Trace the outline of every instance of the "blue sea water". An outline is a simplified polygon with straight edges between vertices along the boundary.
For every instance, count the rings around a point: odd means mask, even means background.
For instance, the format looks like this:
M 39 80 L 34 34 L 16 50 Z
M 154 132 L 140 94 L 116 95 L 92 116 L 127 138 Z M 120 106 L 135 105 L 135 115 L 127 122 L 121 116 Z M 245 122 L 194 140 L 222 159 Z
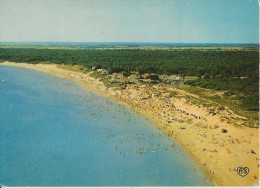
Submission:
M 43 73 L 21 68 L 0 66 L 0 184 L 8 186 L 164 186 L 211 185 L 208 178 L 187 154 L 174 142 L 147 120 L 124 106 L 110 100 L 87 91 L 70 80 L 59 78 Z

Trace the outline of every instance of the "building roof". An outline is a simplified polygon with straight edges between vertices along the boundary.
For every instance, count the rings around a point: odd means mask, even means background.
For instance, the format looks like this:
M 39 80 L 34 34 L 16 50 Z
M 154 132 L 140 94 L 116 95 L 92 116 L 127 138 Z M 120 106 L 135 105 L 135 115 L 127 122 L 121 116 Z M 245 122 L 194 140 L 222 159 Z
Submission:
M 198 76 L 185 76 L 185 78 L 198 78 Z
M 123 75 L 123 73 L 118 73 L 114 72 L 114 73 L 111 74 L 113 75 Z
M 120 78 L 112 78 L 111 81 L 120 81 Z
M 121 77 L 120 80 L 123 81 L 127 81 L 129 80 L 125 77 Z
M 151 81 L 151 79 L 145 79 L 142 81 L 147 82 Z
M 132 74 L 128 77 L 137 78 L 137 75 L 133 74 Z

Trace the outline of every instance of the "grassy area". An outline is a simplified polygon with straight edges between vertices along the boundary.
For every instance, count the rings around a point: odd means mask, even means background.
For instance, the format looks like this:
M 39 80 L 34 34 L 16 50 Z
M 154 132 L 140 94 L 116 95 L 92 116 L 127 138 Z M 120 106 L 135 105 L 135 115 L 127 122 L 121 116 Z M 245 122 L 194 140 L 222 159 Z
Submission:
M 97 79 L 97 78 L 101 78 L 100 79 L 104 84 L 107 88 L 114 87 L 120 87 L 119 89 L 121 89 L 124 87 L 121 87 L 123 85 L 120 83 L 111 83 L 109 79 L 107 78 L 101 73 L 94 71 L 96 72 L 91 73 L 90 76 L 93 77 Z
M 258 78 L 253 79 L 247 78 L 249 79 L 245 79 L 223 78 L 215 78 L 213 79 L 200 79 L 192 81 L 187 82 L 188 85 L 202 87 L 200 88 L 212 89 L 214 92 L 210 94 L 207 94 L 209 99 L 211 99 L 215 101 L 220 101 L 217 99 L 228 99 L 232 104 L 236 103 L 235 104 L 244 111 L 259 111 L 259 90 L 258 92 L 259 85 Z M 215 93 L 219 93 L 217 95 L 213 94 Z
M 104 77 L 101 73 L 97 72 L 93 72 L 89 74 L 90 76 L 95 78 L 98 79 L 96 78 L 100 78 Z
M 259 116 L 259 112 L 257 111 L 249 111 L 244 109 L 248 109 L 248 104 L 247 104 L 241 99 L 244 99 L 243 94 L 237 93 L 232 95 L 228 95 L 225 91 L 219 91 L 212 89 L 206 89 L 196 86 L 191 86 L 185 85 L 178 88 L 183 90 L 196 95 L 203 99 L 216 103 L 219 107 L 220 109 L 226 106 L 237 114 L 245 117 L 248 118 L 247 123 L 244 124 L 244 126 L 251 127 L 259 127 L 258 120 Z M 208 105 L 204 102 L 206 101 L 196 101 L 202 104 Z

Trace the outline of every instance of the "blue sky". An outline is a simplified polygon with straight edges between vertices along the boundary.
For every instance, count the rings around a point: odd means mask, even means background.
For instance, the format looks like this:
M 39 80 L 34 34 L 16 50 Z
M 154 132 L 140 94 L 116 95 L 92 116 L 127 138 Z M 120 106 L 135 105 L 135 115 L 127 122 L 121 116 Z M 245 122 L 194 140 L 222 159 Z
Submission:
M 45 41 L 68 42 L 151 42 L 196 43 L 259 43 L 259 6 L 257 0 L 150 0 L 0 0 L 0 41 Z

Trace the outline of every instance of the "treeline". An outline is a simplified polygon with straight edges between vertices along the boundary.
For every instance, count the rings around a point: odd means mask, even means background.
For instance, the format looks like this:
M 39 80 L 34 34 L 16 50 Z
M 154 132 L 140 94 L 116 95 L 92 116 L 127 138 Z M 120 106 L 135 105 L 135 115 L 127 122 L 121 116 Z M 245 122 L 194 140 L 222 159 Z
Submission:
M 213 79 L 199 79 L 191 81 L 187 81 L 189 85 L 198 86 L 209 89 L 221 90 L 230 91 L 237 91 L 241 93 L 243 93 L 243 91 L 246 91 L 250 93 L 257 93 L 259 88 L 258 86 L 258 82 L 256 82 L 253 80 L 249 78 L 247 79 L 243 79 L 225 78 L 217 78 Z
M 112 49 L 104 50 L 87 49 L 81 50 L 49 49 L 21 48 L 0 48 L 0 60 L 5 61 L 24 62 L 33 63 L 48 62 L 60 64 L 64 64 L 81 65 L 89 68 L 93 66 L 106 69 L 111 73 L 125 71 L 123 72 L 138 71 L 141 73 L 176 74 L 202 76 L 215 78 L 216 77 L 221 78 L 238 77 L 245 76 L 254 80 L 258 80 L 259 71 L 258 66 L 259 51 L 215 51 L 211 50 L 207 51 L 191 50 L 140 50 L 136 49 L 110 50 Z

